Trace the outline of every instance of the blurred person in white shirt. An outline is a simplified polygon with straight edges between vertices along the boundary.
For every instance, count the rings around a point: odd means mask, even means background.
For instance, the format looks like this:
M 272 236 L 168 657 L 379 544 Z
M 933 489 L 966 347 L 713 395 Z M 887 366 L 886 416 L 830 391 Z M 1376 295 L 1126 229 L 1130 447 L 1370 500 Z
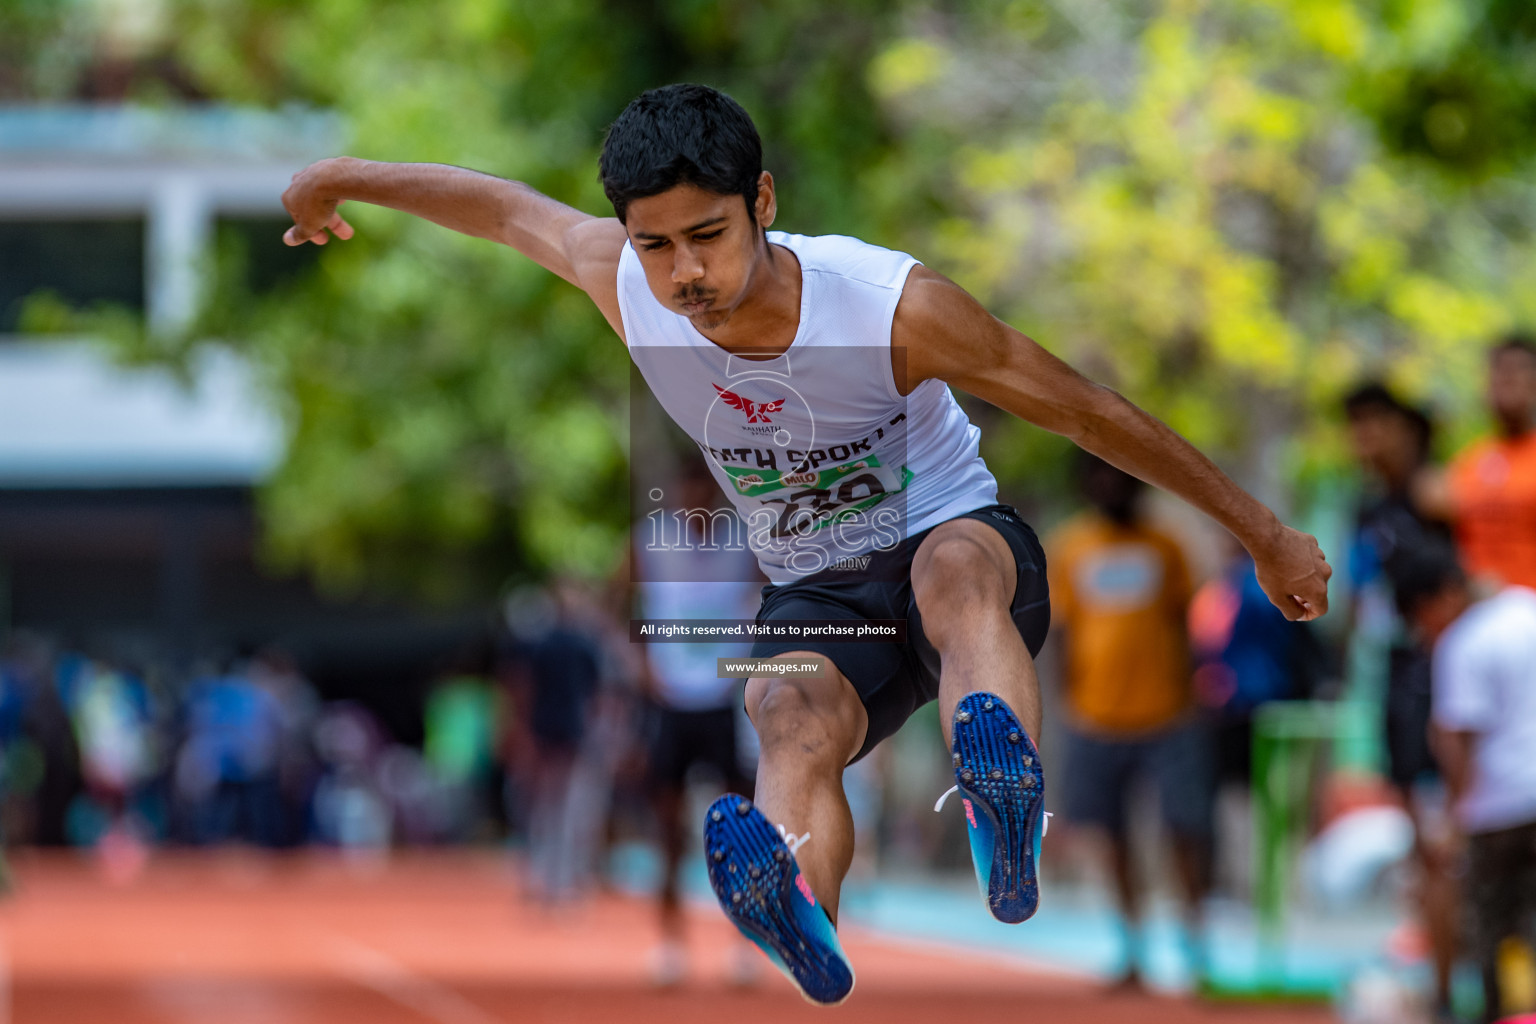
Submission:
M 1465 862 L 1466 952 L 1482 969 L 1487 1022 L 1498 1019 L 1506 998 L 1499 967 L 1502 946 L 1513 938 L 1536 950 L 1536 590 L 1511 585 L 1480 599 L 1449 546 L 1427 545 L 1409 561 L 1397 586 L 1397 600 L 1405 618 L 1433 649 L 1432 740 L 1452 799 L 1455 828 L 1443 856 Z
M 658 986 L 680 983 L 688 973 L 684 923 L 677 877 L 687 841 L 685 821 L 689 783 L 703 768 L 713 797 L 728 791 L 751 795 L 756 756 L 756 738 L 743 708 L 745 677 L 720 678 L 717 669 L 718 658 L 750 656 L 751 642 L 647 642 L 641 669 L 641 687 L 648 702 L 648 783 L 660 833 L 663 866 L 658 896 L 662 941 L 653 958 L 652 975 Z M 635 526 L 631 556 L 639 616 L 659 620 L 755 620 L 764 580 L 746 543 L 745 527 L 735 513 L 721 507 L 719 489 L 701 459 L 685 460 L 675 483 L 667 490 L 667 507 L 651 513 Z M 731 965 L 739 982 L 748 982 L 755 959 Z

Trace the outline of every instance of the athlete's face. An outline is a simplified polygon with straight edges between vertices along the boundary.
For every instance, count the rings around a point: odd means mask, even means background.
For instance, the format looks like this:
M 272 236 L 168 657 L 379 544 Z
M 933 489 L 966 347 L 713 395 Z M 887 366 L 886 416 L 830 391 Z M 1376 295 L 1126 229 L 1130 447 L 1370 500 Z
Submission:
M 748 294 L 758 263 L 768 255 L 762 232 L 773 222 L 775 207 L 771 175 L 764 171 L 755 207 L 755 224 L 741 195 L 720 195 L 683 183 L 661 194 L 631 201 L 626 212 L 626 229 L 643 268 L 651 291 L 662 304 L 691 320 L 701 331 L 724 325 Z

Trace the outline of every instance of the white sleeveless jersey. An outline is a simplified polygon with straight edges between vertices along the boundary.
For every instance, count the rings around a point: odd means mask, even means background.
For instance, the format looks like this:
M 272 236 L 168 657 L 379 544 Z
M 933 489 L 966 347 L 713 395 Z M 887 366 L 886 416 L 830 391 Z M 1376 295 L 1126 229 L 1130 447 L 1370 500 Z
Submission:
M 825 569 L 863 569 L 869 554 L 963 513 L 996 502 L 997 485 L 978 452 L 979 435 L 942 381 L 929 379 L 903 398 L 892 373 L 891 328 L 898 301 L 915 258 L 844 236 L 801 236 L 769 231 L 768 240 L 793 251 L 801 268 L 802 292 L 798 330 L 789 349 L 771 360 L 747 359 L 730 354 L 699 333 L 687 318 L 660 304 L 650 292 L 637 253 L 626 243 L 618 269 L 618 300 L 630 355 L 663 409 L 707 455 L 711 470 L 745 523 L 746 541 L 768 580 L 781 585 Z M 634 450 L 631 458 L 642 464 L 647 454 Z

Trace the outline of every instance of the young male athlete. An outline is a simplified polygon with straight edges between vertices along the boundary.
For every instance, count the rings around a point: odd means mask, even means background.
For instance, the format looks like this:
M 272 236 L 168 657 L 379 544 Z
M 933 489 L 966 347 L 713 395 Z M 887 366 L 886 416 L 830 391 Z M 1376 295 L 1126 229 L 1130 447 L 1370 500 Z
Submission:
M 812 1001 L 830 1004 L 847 998 L 854 976 L 834 932 L 840 884 L 851 863 L 853 831 L 841 773 L 929 700 L 939 700 L 981 886 L 994 916 L 1017 923 L 1036 910 L 1038 842 L 1044 826 L 1043 777 L 1036 750 L 1042 716 L 1034 662 L 1049 622 L 1043 554 L 1032 530 L 996 498 L 996 483 L 978 454 L 978 435 L 950 393 L 951 384 L 1024 418 L 1191 502 L 1231 531 L 1253 555 L 1264 590 L 1290 618 L 1310 619 L 1326 612 L 1329 568 L 1314 539 L 1288 528 L 1173 431 L 1107 388 L 1096 385 L 992 315 L 962 289 L 908 256 L 845 237 L 772 233 L 777 198 L 750 116 L 725 94 L 694 84 L 645 92 L 620 114 L 605 138 L 599 171 L 617 218 L 592 217 L 516 183 L 456 167 L 326 159 L 300 172 L 282 199 L 294 220 L 289 245 L 353 236 L 336 205 L 348 199 L 395 208 L 516 249 L 588 293 L 620 337 L 664 409 L 710 458 L 712 470 L 747 526 L 747 540 L 768 580 L 759 622 L 905 620 L 904 642 L 757 641 L 753 654 L 774 660 L 820 658 L 826 669 L 819 679 L 766 671 L 749 679 L 745 704 L 762 741 L 755 803 L 725 795 L 706 814 L 705 847 L 711 880 L 726 913 Z

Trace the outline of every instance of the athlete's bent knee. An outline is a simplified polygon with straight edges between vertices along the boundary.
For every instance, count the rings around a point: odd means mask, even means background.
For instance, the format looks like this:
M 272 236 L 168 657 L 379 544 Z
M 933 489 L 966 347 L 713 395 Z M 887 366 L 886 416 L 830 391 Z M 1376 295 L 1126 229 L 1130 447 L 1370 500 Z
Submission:
M 847 760 L 858 723 L 840 697 L 827 694 L 830 680 L 795 680 L 779 678 L 750 680 L 748 706 L 750 716 L 758 732 L 763 755 L 772 756 L 781 753 L 841 764 Z
M 914 573 L 914 591 L 926 621 L 932 613 L 950 612 L 961 615 L 980 606 L 1003 606 L 1008 599 L 1006 583 L 991 553 L 975 539 L 963 536 L 943 538 L 926 552 L 919 572 Z

